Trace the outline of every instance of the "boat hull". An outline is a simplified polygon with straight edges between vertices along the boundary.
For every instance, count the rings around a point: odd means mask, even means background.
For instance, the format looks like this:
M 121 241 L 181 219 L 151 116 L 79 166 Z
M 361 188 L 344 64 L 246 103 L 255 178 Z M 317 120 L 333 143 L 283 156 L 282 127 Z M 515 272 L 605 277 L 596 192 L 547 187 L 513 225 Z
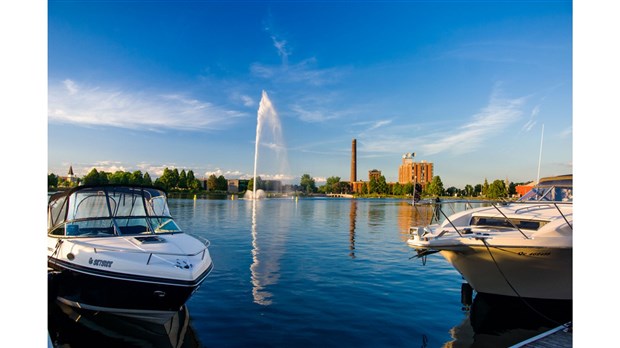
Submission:
M 462 247 L 446 248 L 440 251 L 443 257 L 457 269 L 465 279 L 477 292 L 507 296 L 530 298 L 568 300 L 572 299 L 572 248 L 567 248 L 492 246 L 488 248 L 484 246 L 460 246 Z
M 68 305 L 81 308 L 137 317 L 159 317 L 163 320 L 179 311 L 180 309 L 197 289 L 211 270 L 212 265 L 194 281 L 181 281 L 152 277 L 139 277 L 132 275 L 97 270 L 96 274 L 92 273 L 93 270 L 77 268 L 73 265 L 68 265 L 59 260 L 49 261 L 48 266 L 54 273 L 53 280 L 50 284 L 48 289 L 53 297 Z

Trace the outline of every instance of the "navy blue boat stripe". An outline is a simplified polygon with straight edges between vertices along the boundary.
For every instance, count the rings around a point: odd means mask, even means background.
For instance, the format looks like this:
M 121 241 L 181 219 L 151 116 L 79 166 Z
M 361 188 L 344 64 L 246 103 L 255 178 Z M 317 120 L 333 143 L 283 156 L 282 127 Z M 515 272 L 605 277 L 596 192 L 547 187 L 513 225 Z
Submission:
M 192 287 L 200 284 L 212 270 L 214 264 L 210 264 L 206 271 L 201 274 L 195 281 L 189 281 L 169 279 L 136 275 L 106 271 L 107 270 L 93 269 L 54 258 L 48 262 L 48 266 L 52 267 L 55 265 L 59 267 L 73 271 L 91 275 L 112 278 L 121 280 L 125 280 L 143 282 L 180 286 Z

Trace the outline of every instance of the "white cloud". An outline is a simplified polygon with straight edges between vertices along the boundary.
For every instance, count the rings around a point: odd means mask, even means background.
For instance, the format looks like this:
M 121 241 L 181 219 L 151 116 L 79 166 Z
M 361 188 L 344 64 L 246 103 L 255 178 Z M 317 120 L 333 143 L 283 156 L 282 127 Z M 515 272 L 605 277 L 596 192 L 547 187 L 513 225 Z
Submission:
M 339 80 L 346 73 L 346 69 L 340 68 L 334 68 L 320 69 L 316 67 L 316 59 L 310 58 L 293 65 L 287 64 L 288 65 L 273 66 L 256 63 L 252 64 L 250 68 L 251 72 L 254 76 L 272 80 L 277 83 L 302 83 L 314 86 L 320 86 L 333 83 Z
M 313 179 L 315 182 L 316 183 L 326 183 L 327 179 L 324 177 L 313 177 Z
M 560 132 L 560 138 L 565 138 L 572 137 L 573 129 L 572 131 L 572 127 L 573 126 L 569 127 Z
M 287 45 L 287 41 L 285 40 L 278 40 L 275 36 L 271 36 L 274 46 L 278 51 L 278 55 L 282 57 L 282 64 L 287 66 L 288 62 L 288 56 L 292 53 L 288 50 Z
M 523 126 L 521 130 L 523 132 L 528 132 L 535 126 L 537 122 L 535 119 L 537 115 L 538 115 L 540 111 L 540 107 L 538 105 L 536 106 L 535 106 L 530 115 L 530 119 Z
M 63 83 L 69 94 L 69 95 L 73 95 L 78 92 L 78 90 L 76 84 L 71 80 L 67 79 L 63 81 Z
M 255 105 L 255 104 L 254 100 L 250 97 L 242 94 L 241 99 L 243 103 L 245 107 L 246 106 L 250 107 Z
M 471 152 L 480 148 L 488 137 L 497 135 L 522 116 L 521 108 L 526 98 L 506 99 L 499 98 L 494 91 L 488 104 L 477 113 L 471 116 L 468 122 L 460 124 L 452 123 L 448 129 L 442 125 L 442 131 L 432 132 L 423 132 L 418 125 L 396 125 L 388 128 L 383 132 L 362 133 L 358 142 L 358 153 L 368 155 L 375 153 L 399 153 L 411 151 L 419 152 L 425 156 L 448 152 L 455 154 L 461 154 Z M 386 123 L 370 126 L 382 126 Z
M 324 110 L 307 110 L 303 109 L 300 105 L 292 105 L 292 111 L 297 114 L 300 120 L 307 122 L 313 123 L 324 122 L 331 119 L 337 118 L 337 115 L 334 113 L 329 114 Z
M 497 135 L 506 127 L 520 118 L 522 113 L 520 109 L 525 99 L 498 99 L 493 97 L 488 105 L 479 112 L 473 116 L 470 122 L 454 129 L 453 131 L 434 134 L 433 138 L 426 137 L 430 142 L 426 144 L 422 145 L 424 152 L 429 155 L 448 151 L 457 154 L 461 154 L 471 152 L 478 148 L 483 144 L 486 137 Z
M 191 130 L 220 129 L 228 126 L 234 122 L 236 118 L 247 116 L 242 112 L 228 109 L 182 95 L 173 93 L 165 94 L 149 94 L 123 90 L 119 88 L 92 86 L 81 86 L 71 80 L 65 80 L 61 85 L 50 85 L 48 96 L 48 118 L 50 122 L 69 123 L 90 126 L 108 126 L 135 129 L 143 129 L 155 131 L 168 129 Z

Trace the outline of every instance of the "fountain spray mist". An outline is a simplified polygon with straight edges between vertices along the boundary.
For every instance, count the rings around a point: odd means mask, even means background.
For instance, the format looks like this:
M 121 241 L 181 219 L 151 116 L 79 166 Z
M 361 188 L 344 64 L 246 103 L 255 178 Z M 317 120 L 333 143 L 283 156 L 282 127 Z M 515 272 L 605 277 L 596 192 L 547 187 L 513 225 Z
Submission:
M 285 173 L 288 168 L 288 163 L 286 153 L 286 149 L 284 145 L 282 134 L 282 130 L 278 115 L 266 92 L 263 90 L 257 114 L 257 121 L 255 145 L 254 170 L 253 175 L 253 183 L 252 198 L 254 199 L 258 198 L 257 193 L 257 172 L 259 152 L 259 144 L 260 146 L 263 125 L 267 125 L 270 126 L 273 137 L 273 143 L 264 144 L 275 151 L 279 166 L 278 170 L 280 174 Z

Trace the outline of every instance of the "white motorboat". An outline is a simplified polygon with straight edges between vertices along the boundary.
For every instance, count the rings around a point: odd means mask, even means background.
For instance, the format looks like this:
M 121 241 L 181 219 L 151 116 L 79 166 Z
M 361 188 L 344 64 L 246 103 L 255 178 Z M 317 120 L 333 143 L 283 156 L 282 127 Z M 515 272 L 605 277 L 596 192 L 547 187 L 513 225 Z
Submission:
M 572 236 L 573 232 L 572 183 L 572 174 L 541 179 L 531 191 L 515 202 L 491 202 L 482 207 L 465 210 L 446 217 L 441 224 L 410 227 L 411 238 L 406 242 L 417 251 L 420 258 L 438 251 L 463 277 L 477 292 L 526 298 L 570 300 L 572 296 Z
M 55 194 L 50 197 L 48 208 L 48 267 L 50 274 L 48 288 L 53 297 L 70 306 L 165 322 L 178 311 L 198 288 L 213 268 L 207 240 L 200 240 L 183 232 L 170 215 L 165 192 L 155 187 L 104 185 L 100 186 L 79 186 L 68 191 Z

